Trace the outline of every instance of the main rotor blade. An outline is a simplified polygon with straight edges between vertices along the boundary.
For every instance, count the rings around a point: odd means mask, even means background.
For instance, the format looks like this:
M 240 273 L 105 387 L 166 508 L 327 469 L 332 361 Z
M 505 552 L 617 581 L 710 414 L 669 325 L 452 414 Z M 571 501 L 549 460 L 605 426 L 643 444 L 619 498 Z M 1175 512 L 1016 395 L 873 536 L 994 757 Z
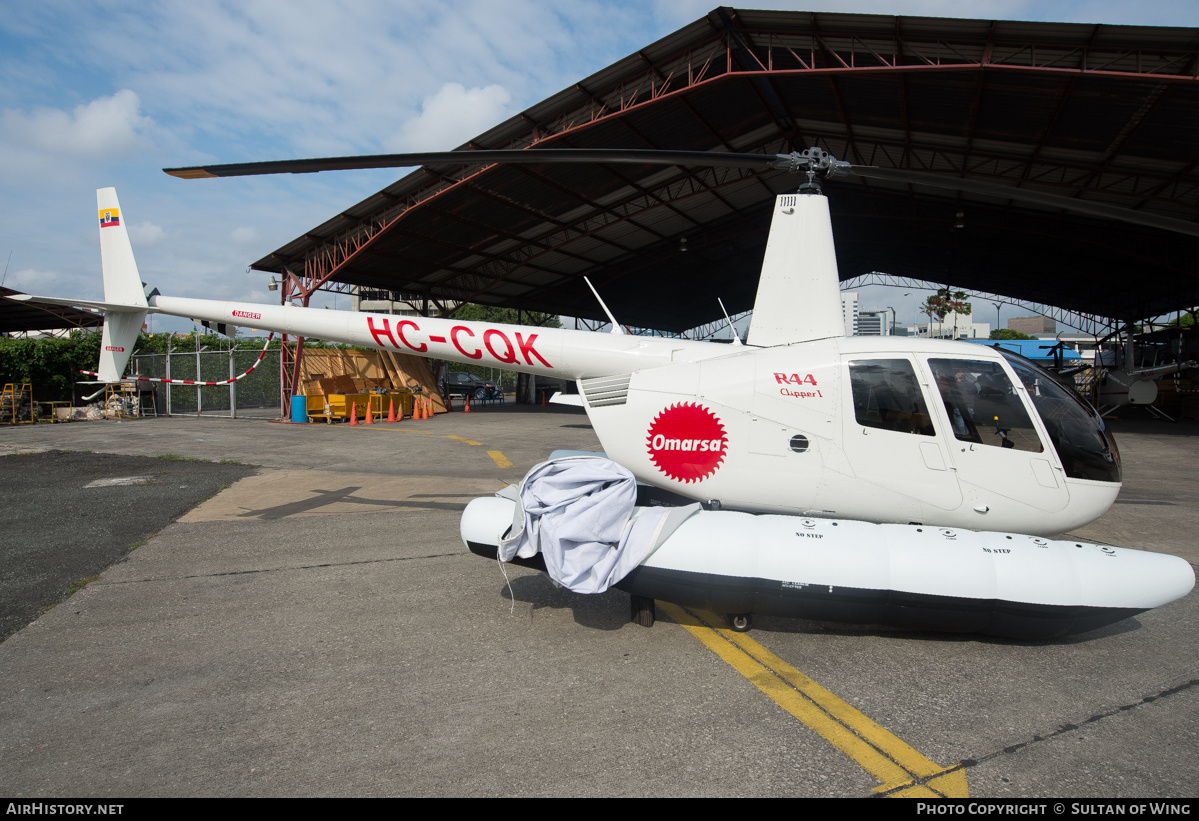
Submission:
M 497 149 L 493 150 L 470 150 L 275 161 L 162 169 L 169 175 L 185 179 L 295 173 L 311 173 L 329 170 L 367 169 L 449 164 L 457 165 L 486 164 L 600 163 L 671 165 L 714 167 L 769 168 L 780 162 L 780 155 L 721 152 L 606 149 Z
M 1199 223 L 1137 211 L 1128 208 L 1007 185 L 991 181 L 948 176 L 934 172 L 852 165 L 847 170 L 850 175 L 855 176 L 984 195 L 1058 208 L 1067 211 L 1199 237 Z
M 163 169 L 166 173 L 184 179 L 242 176 L 433 165 L 589 163 L 777 169 L 801 173 L 809 171 L 822 178 L 850 175 L 997 197 L 1199 237 L 1199 223 L 1171 217 L 1155 215 L 1127 208 L 987 181 L 946 175 L 937 172 L 852 165 L 838 160 L 816 146 L 803 151 L 786 154 L 761 154 L 643 149 L 536 149 L 459 150 L 455 151 L 325 158 L 216 165 Z

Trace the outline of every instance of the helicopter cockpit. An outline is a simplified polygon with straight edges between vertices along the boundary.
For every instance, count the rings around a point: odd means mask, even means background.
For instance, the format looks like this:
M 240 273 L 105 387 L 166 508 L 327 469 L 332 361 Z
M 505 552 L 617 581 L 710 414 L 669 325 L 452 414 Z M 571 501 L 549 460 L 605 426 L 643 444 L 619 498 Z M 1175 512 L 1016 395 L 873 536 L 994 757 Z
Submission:
M 928 363 L 936 382 L 957 440 L 1032 452 L 1043 452 L 1045 447 L 1009 378 L 998 363 L 972 360 L 929 358 Z M 1060 460 L 1068 478 L 1115 482 L 1121 482 L 1119 455 L 1115 443 L 1102 418 L 1061 379 L 1022 356 L 999 349 L 1018 378 L 1043 422 L 1051 444 Z
M 1044 423 L 1051 441 L 1069 478 L 1120 483 L 1121 479 L 1120 457 L 1114 438 L 1099 413 L 1080 397 L 1075 390 L 1057 376 L 1018 354 L 999 349 L 1022 383 Z
M 845 338 L 838 343 L 848 382 L 841 446 L 857 481 L 875 487 L 865 498 L 846 504 L 849 489 L 838 497 L 824 490 L 825 497 L 835 498 L 841 515 L 858 515 L 857 507 L 881 508 L 885 505 L 906 513 L 909 521 L 956 523 L 977 527 L 985 519 L 986 525 L 1061 532 L 1097 516 L 1112 503 L 1121 481 L 1119 452 L 1101 417 L 1062 380 L 1023 357 L 1002 350 L 957 344 L 954 348 L 932 343 L 867 341 L 863 338 Z M 795 415 L 795 425 L 817 426 Z M 907 499 L 919 506 L 904 508 Z
M 1015 388 L 999 362 L 968 359 L 950 359 L 930 357 L 927 361 L 951 424 L 951 429 L 957 441 L 1036 453 L 1044 452 L 1045 447 Z M 1044 423 L 1046 432 L 1068 478 L 1120 483 L 1121 479 L 1119 452 L 1101 416 L 1057 376 L 1019 355 L 999 349 L 1026 391 L 1034 408 Z

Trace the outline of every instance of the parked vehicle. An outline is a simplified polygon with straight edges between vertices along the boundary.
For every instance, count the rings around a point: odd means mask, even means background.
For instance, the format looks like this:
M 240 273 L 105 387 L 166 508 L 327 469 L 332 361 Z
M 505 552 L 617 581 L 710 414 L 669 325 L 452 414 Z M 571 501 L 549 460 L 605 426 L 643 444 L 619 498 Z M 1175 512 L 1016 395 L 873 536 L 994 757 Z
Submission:
M 478 400 L 496 398 L 503 394 L 501 388 L 494 383 L 483 379 L 472 373 L 451 371 L 446 374 L 443 390 L 443 394 L 448 397 L 457 396 L 464 397 L 468 396 Z

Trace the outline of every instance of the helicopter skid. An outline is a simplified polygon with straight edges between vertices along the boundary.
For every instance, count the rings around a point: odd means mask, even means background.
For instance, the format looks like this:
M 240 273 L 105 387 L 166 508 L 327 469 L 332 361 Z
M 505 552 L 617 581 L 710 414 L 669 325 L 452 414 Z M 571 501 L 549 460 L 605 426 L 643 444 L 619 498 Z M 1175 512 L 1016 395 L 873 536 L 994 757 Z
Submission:
M 1183 597 L 1195 586 L 1192 565 L 1178 557 L 1096 544 L 995 532 L 708 510 L 696 512 L 635 569 L 615 586 L 631 594 L 724 613 L 769 615 L 841 622 L 884 625 L 906 629 L 986 634 L 1021 639 L 1045 639 L 1094 630 Z M 461 527 L 463 541 L 472 552 L 494 559 L 500 538 L 513 522 L 514 502 L 498 497 L 473 500 L 464 512 Z M 540 555 L 518 563 L 544 570 Z

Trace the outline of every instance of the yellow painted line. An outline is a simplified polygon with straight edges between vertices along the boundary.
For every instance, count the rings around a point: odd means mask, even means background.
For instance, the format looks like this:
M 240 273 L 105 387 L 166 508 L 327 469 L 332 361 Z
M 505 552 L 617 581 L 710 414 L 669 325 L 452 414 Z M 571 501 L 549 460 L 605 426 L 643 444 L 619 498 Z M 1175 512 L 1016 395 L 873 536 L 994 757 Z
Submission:
M 733 632 L 719 616 L 704 612 L 694 613 L 672 604 L 659 602 L 658 606 L 774 701 L 852 759 L 881 783 L 873 790 L 898 797 L 969 797 L 964 769 L 942 767 L 921 754 L 890 732 L 745 634 Z
M 472 446 L 480 446 L 484 443 L 467 439 L 466 438 L 454 435 L 445 435 L 443 438 L 459 441 Z
M 492 451 L 487 451 L 487 453 L 494 461 L 497 467 L 502 468 L 507 468 L 515 466 L 508 458 L 503 455 L 501 451 L 494 450 Z

